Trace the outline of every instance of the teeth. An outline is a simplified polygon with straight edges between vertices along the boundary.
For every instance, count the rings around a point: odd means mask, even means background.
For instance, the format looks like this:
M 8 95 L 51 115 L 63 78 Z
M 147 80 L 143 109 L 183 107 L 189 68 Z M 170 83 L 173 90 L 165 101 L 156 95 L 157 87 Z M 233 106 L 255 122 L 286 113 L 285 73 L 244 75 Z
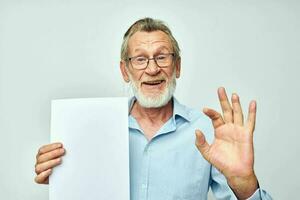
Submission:
M 152 84 L 150 85 L 154 84 L 152 85 L 157 84 L 158 84 L 162 82 L 162 80 L 158 81 L 153 81 L 145 82 L 145 84 Z

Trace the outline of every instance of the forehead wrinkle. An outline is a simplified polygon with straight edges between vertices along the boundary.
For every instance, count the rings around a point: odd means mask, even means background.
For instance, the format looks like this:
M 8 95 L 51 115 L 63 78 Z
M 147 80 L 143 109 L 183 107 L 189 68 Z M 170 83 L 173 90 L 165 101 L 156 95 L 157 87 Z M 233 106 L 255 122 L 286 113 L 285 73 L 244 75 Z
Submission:
M 133 52 L 136 52 L 141 50 L 142 51 L 148 49 L 154 49 L 154 48 L 157 50 L 165 49 L 170 50 L 171 48 L 169 42 L 164 40 L 158 40 L 160 41 L 155 41 L 148 43 L 150 42 L 141 42 L 138 44 L 136 44 L 134 49 Z M 158 43 L 164 43 L 162 44 L 156 48 L 152 45 L 154 45 Z
M 154 50 L 156 51 L 165 50 L 163 49 L 167 50 L 171 50 L 165 46 L 161 46 L 158 48 Z M 132 52 L 145 51 L 145 49 L 143 48 L 137 48 Z
M 149 45 L 157 43 L 165 43 L 169 44 L 169 41 L 167 40 L 155 40 L 153 41 L 149 40 L 145 41 L 139 40 L 134 43 L 138 43 L 137 46 L 145 45 Z

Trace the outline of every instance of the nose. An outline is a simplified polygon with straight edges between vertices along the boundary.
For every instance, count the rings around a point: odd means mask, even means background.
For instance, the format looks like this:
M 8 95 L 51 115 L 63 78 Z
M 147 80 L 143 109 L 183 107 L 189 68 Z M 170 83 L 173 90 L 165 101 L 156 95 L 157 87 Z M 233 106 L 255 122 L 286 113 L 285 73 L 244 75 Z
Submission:
M 154 59 L 149 59 L 149 62 L 147 68 L 145 70 L 146 73 L 150 75 L 156 75 L 158 72 L 159 74 L 160 68 L 156 63 Z

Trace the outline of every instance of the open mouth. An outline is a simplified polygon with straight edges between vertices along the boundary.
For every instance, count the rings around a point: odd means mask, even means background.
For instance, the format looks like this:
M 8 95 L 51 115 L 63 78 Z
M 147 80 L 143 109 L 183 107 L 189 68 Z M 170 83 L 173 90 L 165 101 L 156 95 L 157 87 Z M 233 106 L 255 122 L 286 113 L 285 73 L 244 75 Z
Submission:
M 158 80 L 154 81 L 150 81 L 142 82 L 142 84 L 149 85 L 150 86 L 154 86 L 162 84 L 164 81 L 165 80 Z

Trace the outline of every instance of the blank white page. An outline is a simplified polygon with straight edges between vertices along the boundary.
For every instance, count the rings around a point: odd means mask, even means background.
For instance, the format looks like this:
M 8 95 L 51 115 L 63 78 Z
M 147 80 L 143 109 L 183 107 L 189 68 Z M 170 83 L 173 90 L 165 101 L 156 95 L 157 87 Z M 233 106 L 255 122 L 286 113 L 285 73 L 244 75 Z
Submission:
M 117 98 L 101 98 L 73 99 L 53 100 L 51 112 L 51 142 L 55 142 L 59 141 L 63 143 L 66 153 L 63 157 L 62 164 L 54 168 L 52 175 L 50 176 L 49 191 L 49 200 L 130 200 L 129 173 L 128 108 L 128 99 L 123 97 Z

